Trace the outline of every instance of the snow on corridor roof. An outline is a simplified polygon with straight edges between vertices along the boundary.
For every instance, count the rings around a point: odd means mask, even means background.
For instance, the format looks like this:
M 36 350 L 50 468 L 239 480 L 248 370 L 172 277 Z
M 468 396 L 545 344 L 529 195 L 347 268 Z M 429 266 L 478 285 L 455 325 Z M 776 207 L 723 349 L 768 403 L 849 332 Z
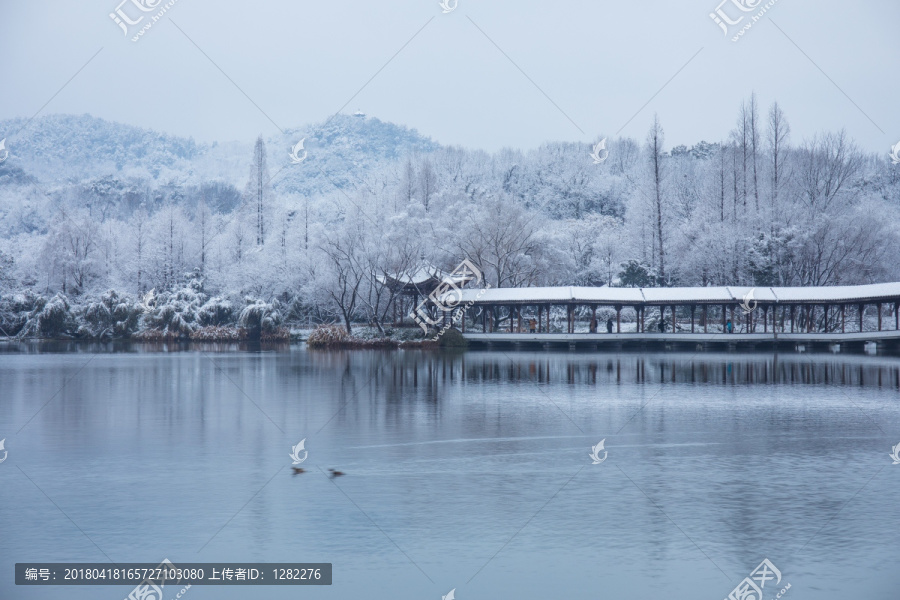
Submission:
M 629 288 L 611 287 L 581 287 L 571 286 L 515 288 L 463 289 L 461 303 L 474 302 L 478 304 L 524 304 L 547 303 L 612 304 L 632 305 L 636 304 L 695 303 L 700 304 L 739 303 L 752 291 L 752 300 L 763 303 L 841 303 L 891 301 L 900 301 L 900 282 L 848 286 L 776 287 L 752 287 L 738 286 L 716 287 Z

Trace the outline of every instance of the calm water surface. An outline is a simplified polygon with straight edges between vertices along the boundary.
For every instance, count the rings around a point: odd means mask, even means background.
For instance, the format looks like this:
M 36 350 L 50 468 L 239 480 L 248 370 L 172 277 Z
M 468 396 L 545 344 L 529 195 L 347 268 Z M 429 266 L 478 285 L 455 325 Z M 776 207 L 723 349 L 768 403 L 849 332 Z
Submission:
M 202 351 L 148 346 L 6 344 L 0 348 L 0 434 L 10 455 L 0 466 L 0 599 L 122 599 L 132 587 L 18 587 L 13 584 L 14 562 L 226 562 L 332 562 L 335 582 L 331 587 L 192 587 L 184 598 L 438 599 L 455 587 L 457 599 L 660 599 L 721 600 L 766 557 L 781 570 L 787 599 L 900 599 L 900 469 L 888 456 L 900 439 L 900 359 L 839 355 L 530 353 L 310 352 L 300 345 L 258 349 L 206 346 Z M 309 455 L 302 475 L 292 475 L 290 449 L 305 437 Z M 588 454 L 602 438 L 609 458 L 594 466 Z M 331 480 L 326 469 L 339 468 L 346 476 Z

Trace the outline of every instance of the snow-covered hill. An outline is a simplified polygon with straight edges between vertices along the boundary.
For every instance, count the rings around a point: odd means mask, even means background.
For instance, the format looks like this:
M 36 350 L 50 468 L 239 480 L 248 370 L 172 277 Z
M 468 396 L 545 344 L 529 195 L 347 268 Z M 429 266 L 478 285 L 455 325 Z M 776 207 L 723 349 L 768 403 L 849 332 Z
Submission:
M 7 136 L 6 146 L 10 154 L 2 169 L 7 178 L 0 185 L 13 183 L 11 176 L 21 183 L 30 177 L 49 188 L 75 183 L 90 186 L 93 182 L 102 181 L 113 187 L 144 186 L 151 188 L 168 185 L 197 186 L 212 182 L 231 185 L 241 190 L 246 183 L 254 140 L 216 142 L 212 144 L 200 144 L 193 140 L 84 115 L 47 115 L 32 120 L 16 119 L 0 121 L 0 138 Z M 361 183 L 366 175 L 392 161 L 410 154 L 430 153 L 439 145 L 412 129 L 368 117 L 338 115 L 323 123 L 302 126 L 265 138 L 273 187 L 280 192 L 306 194 L 327 193 L 337 187 L 353 187 Z M 289 151 L 303 137 L 308 159 L 299 164 L 291 164 Z

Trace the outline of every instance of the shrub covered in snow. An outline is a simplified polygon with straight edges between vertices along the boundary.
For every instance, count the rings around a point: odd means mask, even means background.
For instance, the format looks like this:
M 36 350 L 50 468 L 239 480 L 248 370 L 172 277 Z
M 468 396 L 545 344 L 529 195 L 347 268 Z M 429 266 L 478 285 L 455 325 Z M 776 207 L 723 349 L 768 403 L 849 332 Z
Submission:
M 10 296 L 0 296 L 0 335 L 11 336 L 17 335 L 24 327 L 28 319 L 28 315 L 43 301 L 41 297 L 29 290 L 22 293 L 15 294 Z
M 198 313 L 198 319 L 200 324 L 205 327 L 218 327 L 234 323 L 234 311 L 232 303 L 228 300 L 217 296 L 209 299 L 200 309 Z
M 51 338 L 69 336 L 76 329 L 76 321 L 70 310 L 70 304 L 68 298 L 60 292 L 49 299 L 39 298 L 33 310 L 28 313 L 26 322 L 18 334 L 21 337 L 44 337 Z
M 94 338 L 121 337 L 129 337 L 136 332 L 143 312 L 143 307 L 127 297 L 121 297 L 113 289 L 105 293 L 98 299 L 87 304 L 80 312 L 82 322 L 78 328 L 78 335 L 86 337 Z
M 438 342 L 441 347 L 450 347 L 463 348 L 467 347 L 468 343 L 459 329 L 451 327 L 444 332 L 439 338 Z
M 278 307 L 278 302 L 268 303 L 261 300 L 257 300 L 247 299 L 248 304 L 243 308 L 238 319 L 239 326 L 246 329 L 250 339 L 260 339 L 264 333 L 271 333 L 275 331 L 282 322 L 282 317 Z
M 189 337 L 192 332 L 200 328 L 199 314 L 206 300 L 205 295 L 193 287 L 186 287 L 173 293 L 162 293 L 155 297 L 155 305 L 145 312 L 143 320 L 145 327 L 162 333 L 164 337 L 177 338 Z
M 281 327 L 283 318 L 279 301 L 267 302 L 249 297 L 244 307 L 237 312 L 231 300 L 223 296 L 210 297 L 203 292 L 202 280 L 193 277 L 185 286 L 175 291 L 151 292 L 140 301 L 112 290 L 94 298 L 82 298 L 80 304 L 72 304 L 64 294 L 58 294 L 49 299 L 28 291 L 14 295 L 0 297 L 0 336 L 41 337 L 78 337 L 95 339 L 126 338 L 150 340 L 192 339 L 214 341 L 238 341 L 242 340 L 285 341 L 290 339 L 289 329 Z

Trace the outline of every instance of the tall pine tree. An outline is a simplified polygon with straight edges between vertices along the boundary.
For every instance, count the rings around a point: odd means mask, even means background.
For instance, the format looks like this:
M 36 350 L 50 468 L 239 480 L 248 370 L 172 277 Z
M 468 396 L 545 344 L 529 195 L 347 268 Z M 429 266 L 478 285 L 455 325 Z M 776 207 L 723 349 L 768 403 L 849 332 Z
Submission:
M 254 148 L 247 191 L 248 201 L 252 200 L 256 208 L 256 245 L 263 245 L 265 241 L 265 213 L 267 201 L 270 194 L 269 178 L 265 144 L 261 135 L 257 138 Z

